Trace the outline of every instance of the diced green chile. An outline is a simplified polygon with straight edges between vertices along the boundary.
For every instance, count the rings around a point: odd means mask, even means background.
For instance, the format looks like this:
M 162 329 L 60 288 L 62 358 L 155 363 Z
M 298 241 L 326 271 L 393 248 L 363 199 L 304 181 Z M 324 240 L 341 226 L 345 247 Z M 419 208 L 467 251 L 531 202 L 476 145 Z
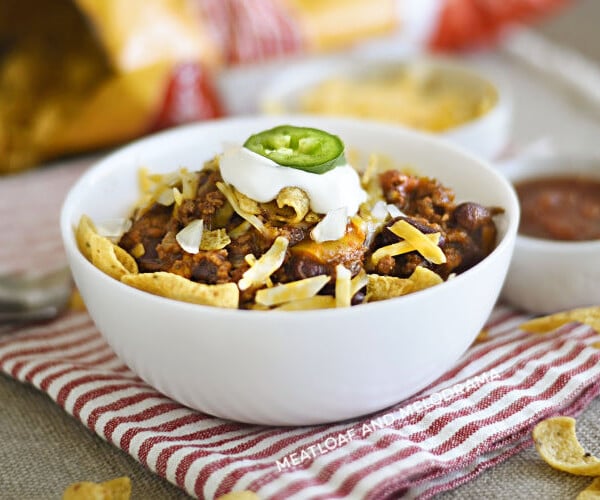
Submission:
M 279 165 L 298 169 L 317 174 L 321 174 L 346 163 L 344 152 L 344 145 L 340 138 L 319 129 L 282 125 L 253 135 L 246 140 L 243 146 L 258 154 L 270 159 Z

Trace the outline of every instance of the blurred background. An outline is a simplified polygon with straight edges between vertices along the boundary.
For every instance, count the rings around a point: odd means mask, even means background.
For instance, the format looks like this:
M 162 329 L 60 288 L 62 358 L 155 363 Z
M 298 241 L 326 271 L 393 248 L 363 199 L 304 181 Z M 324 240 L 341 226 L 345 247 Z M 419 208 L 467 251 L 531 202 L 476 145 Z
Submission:
M 10 173 L 37 166 L 57 158 L 112 147 L 158 130 L 183 123 L 248 113 L 315 113 L 353 116 L 389 122 L 442 135 L 488 159 L 504 158 L 543 139 L 569 149 L 594 148 L 600 105 L 600 36 L 597 31 L 600 3 L 593 0 L 127 0 L 2 0 L 0 7 L 0 173 Z

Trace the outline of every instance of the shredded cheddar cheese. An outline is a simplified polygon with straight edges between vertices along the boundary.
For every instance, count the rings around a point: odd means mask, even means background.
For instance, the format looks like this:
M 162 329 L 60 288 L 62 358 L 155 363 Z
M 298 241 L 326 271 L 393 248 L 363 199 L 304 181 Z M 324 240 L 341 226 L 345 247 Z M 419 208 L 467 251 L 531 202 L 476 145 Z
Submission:
M 258 259 L 254 265 L 243 274 L 238 284 L 240 290 L 245 290 L 255 285 L 264 285 L 270 277 L 282 264 L 285 257 L 289 242 L 285 237 L 277 237 L 270 249 Z
M 427 260 L 435 264 L 442 264 L 446 262 L 446 257 L 440 247 L 418 229 L 404 220 L 399 220 L 390 227 L 388 229 L 393 233 L 409 243 Z M 439 233 L 433 233 L 438 235 L 439 239 Z

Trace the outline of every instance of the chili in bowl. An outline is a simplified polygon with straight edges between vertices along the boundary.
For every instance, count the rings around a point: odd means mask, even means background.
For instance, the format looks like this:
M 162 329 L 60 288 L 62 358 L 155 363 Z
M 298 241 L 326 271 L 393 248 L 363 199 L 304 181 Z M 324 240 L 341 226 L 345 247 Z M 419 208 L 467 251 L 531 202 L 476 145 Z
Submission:
M 343 420 L 382 409 L 415 394 L 453 366 L 479 333 L 496 301 L 509 265 L 517 230 L 519 211 L 515 192 L 505 178 L 490 165 L 435 137 L 383 124 L 318 117 L 238 117 L 185 127 L 150 137 L 119 150 L 90 169 L 71 190 L 62 208 L 61 231 L 74 278 L 95 324 L 121 359 L 141 378 L 172 399 L 203 412 L 233 420 L 272 425 L 304 425 Z M 301 218 L 292 207 L 257 197 L 277 178 L 235 169 L 244 167 L 283 172 L 260 153 L 271 155 L 276 163 L 293 162 L 284 172 L 298 183 L 310 175 L 327 180 L 329 174 L 355 176 L 343 165 L 334 166 L 341 151 L 337 140 L 311 128 L 336 136 L 347 146 L 349 166 L 355 165 L 352 150 L 367 160 L 372 153 L 394 160 L 394 165 L 439 182 L 416 182 L 414 178 L 374 177 L 393 189 L 409 181 L 413 189 L 391 192 L 426 193 L 404 208 L 407 217 L 426 212 L 430 200 L 448 207 L 430 214 L 441 219 L 432 234 L 421 219 L 405 224 L 405 216 L 389 213 L 395 198 L 371 208 L 371 216 L 379 205 L 385 225 L 369 245 L 346 251 L 360 235 L 352 220 L 343 229 L 342 239 L 318 242 L 338 221 L 322 222 L 340 206 L 335 197 L 351 193 L 337 182 L 323 194 L 308 195 L 311 201 L 333 202 L 333 209 L 294 202 L 293 206 L 310 210 Z M 360 262 L 368 275 L 382 275 L 384 282 L 404 283 L 416 272 L 437 278 L 431 287 L 383 300 L 346 292 L 361 271 Z M 315 298 L 327 308 L 290 311 L 278 295 L 279 286 L 304 287 L 308 279 L 319 291 Z M 133 214 L 131 226 L 116 244 L 86 230 L 74 231 L 85 215 L 97 224 Z M 431 255 L 422 260 L 412 248 L 405 258 L 393 229 L 411 230 L 404 240 L 418 242 L 436 240 L 434 252 L 444 251 L 448 262 L 436 266 Z M 136 288 L 131 279 L 156 283 L 169 279 L 171 293 L 191 286 L 222 306 L 186 302 L 195 293 L 171 298 L 161 297 L 157 286 Z M 474 250 L 472 243 L 491 241 L 491 246 L 464 270 L 455 266 L 456 249 Z M 463 207 L 500 207 L 493 215 L 496 235 L 470 241 L 462 236 L 494 230 L 487 217 Z M 161 206 L 140 204 L 140 180 L 160 183 L 161 191 L 151 191 Z M 96 267 L 100 256 L 111 256 L 130 266 L 119 280 L 113 273 L 119 266 Z M 284 259 L 268 277 L 259 273 L 274 253 Z M 383 250 L 385 255 L 371 266 L 367 252 Z M 310 160 L 298 153 L 312 152 L 315 140 L 320 146 Z M 205 226 L 200 236 L 196 221 L 199 211 Z M 301 144 L 291 140 L 296 131 L 304 133 Z M 188 199 L 190 179 L 199 181 Z M 351 198 L 347 202 L 348 215 L 356 210 Z M 454 202 L 449 196 L 440 186 L 452 187 Z M 317 168 L 330 170 L 321 174 L 304 171 Z M 282 123 L 297 127 L 280 133 Z M 244 143 L 260 152 L 239 149 Z M 311 184 L 303 184 L 305 193 L 312 192 Z M 250 192 L 256 180 L 260 193 Z M 220 301 L 224 294 L 235 300 Z M 363 195 L 354 200 L 363 205 Z M 144 166 L 148 174 L 139 176 Z M 303 196 L 286 199 L 301 201 Z M 287 244 L 286 252 L 276 253 Z
M 503 298 L 518 307 L 536 313 L 549 313 L 559 310 L 600 304 L 600 158 L 578 154 L 558 154 L 528 158 L 519 164 L 513 165 L 506 173 L 515 186 L 521 207 L 521 218 L 515 252 L 503 291 Z
M 277 114 L 292 112 L 314 114 L 322 116 L 354 117 L 399 125 L 436 134 L 485 159 L 493 159 L 507 147 L 512 113 L 512 102 L 508 86 L 499 75 L 489 73 L 450 59 L 434 58 L 420 58 L 401 60 L 392 59 L 332 58 L 293 64 L 284 67 L 259 95 L 260 108 L 264 113 Z

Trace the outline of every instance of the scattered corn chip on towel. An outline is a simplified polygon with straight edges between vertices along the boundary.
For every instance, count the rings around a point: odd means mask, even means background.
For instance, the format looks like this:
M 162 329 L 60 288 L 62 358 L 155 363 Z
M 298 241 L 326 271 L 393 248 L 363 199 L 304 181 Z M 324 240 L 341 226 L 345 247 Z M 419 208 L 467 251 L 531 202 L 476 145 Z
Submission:
M 600 349 L 594 346 L 599 336 L 590 326 L 569 322 L 548 333 L 527 333 L 518 328 L 527 317 L 500 305 L 489 319 L 487 330 L 450 371 L 417 396 L 379 413 L 339 424 L 299 428 L 269 428 L 224 421 L 186 408 L 148 386 L 124 366 L 99 334 L 86 312 L 77 307 L 52 322 L 23 327 L 4 327 L 0 332 L 0 367 L 3 372 L 48 394 L 59 405 L 92 431 L 122 449 L 149 468 L 198 498 L 213 498 L 232 490 L 254 490 L 262 499 L 319 498 L 394 498 L 400 495 L 425 498 L 458 485 L 532 444 L 530 431 L 537 422 L 551 415 L 578 415 L 600 391 Z M 86 165 L 73 164 L 20 175 L 0 181 L 0 224 L 14 236 L 0 245 L 0 270 L 35 267 L 46 270 L 64 261 L 57 226 L 59 205 L 66 190 Z

